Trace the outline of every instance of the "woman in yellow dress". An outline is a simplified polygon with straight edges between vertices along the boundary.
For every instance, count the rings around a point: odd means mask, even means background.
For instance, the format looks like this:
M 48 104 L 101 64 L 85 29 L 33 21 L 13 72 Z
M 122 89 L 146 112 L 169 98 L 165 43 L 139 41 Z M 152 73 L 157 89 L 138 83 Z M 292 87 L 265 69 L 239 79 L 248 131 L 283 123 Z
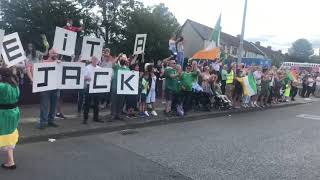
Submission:
M 17 77 L 13 74 L 12 69 L 6 68 L 0 68 L 0 151 L 7 151 L 7 161 L 0 166 L 5 169 L 16 169 L 16 165 L 14 161 L 13 151 L 17 142 L 19 137 L 17 128 L 20 118 L 20 111 L 17 104 L 19 99 L 19 94 L 18 82 Z

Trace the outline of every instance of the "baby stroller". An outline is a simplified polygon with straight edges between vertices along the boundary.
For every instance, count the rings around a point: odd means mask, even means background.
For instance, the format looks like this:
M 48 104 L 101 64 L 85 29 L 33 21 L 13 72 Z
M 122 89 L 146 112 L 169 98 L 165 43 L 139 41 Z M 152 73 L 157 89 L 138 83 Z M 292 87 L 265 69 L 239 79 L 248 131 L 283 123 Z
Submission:
M 194 83 L 192 88 L 195 98 L 194 100 L 196 101 L 194 105 L 196 110 L 203 110 L 210 111 L 211 104 L 211 100 L 210 99 L 212 96 L 212 94 L 204 91 L 202 87 L 197 83 Z
M 232 105 L 230 100 L 227 97 L 227 96 L 220 94 L 216 92 L 214 92 L 213 95 L 212 101 L 212 105 L 215 109 L 222 110 L 227 110 L 232 109 Z

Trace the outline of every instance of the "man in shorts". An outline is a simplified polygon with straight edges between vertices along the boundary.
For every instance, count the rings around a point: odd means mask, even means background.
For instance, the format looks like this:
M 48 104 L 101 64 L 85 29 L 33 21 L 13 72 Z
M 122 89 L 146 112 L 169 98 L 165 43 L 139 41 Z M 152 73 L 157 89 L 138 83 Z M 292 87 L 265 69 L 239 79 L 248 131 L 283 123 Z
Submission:
M 174 60 L 170 60 L 168 66 L 165 70 L 165 79 L 166 77 L 165 90 L 166 102 L 165 113 L 170 113 L 171 109 L 171 106 L 174 92 L 176 91 L 178 80 L 179 74 L 177 73 L 176 66 L 176 61 Z

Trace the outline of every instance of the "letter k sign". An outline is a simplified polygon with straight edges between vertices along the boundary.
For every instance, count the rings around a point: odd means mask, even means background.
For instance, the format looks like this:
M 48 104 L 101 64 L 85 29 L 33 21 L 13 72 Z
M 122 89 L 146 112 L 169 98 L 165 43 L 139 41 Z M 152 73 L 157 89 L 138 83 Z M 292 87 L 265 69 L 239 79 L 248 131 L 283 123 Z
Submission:
M 122 94 L 137 95 L 138 93 L 139 76 L 139 72 L 120 70 L 118 71 L 117 84 L 117 94 Z
M 131 76 L 124 81 L 124 74 L 121 74 L 121 90 L 125 89 L 124 88 L 124 84 L 125 85 L 132 91 L 134 91 L 134 90 L 130 84 L 129 85 L 130 80 L 136 75 L 129 75 Z

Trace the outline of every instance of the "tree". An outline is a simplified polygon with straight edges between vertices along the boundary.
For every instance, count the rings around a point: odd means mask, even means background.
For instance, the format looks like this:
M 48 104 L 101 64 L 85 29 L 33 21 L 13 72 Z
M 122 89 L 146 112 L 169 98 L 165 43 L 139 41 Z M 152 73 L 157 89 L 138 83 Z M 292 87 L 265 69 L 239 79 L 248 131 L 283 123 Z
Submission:
M 310 57 L 310 63 L 318 63 L 319 65 L 320 61 L 320 56 L 314 55 Z
M 79 3 L 88 11 L 92 10 L 92 8 L 98 9 L 95 13 L 95 21 L 98 25 L 95 30 L 95 35 L 104 39 L 106 43 L 106 47 L 114 43 L 114 41 L 119 41 L 121 38 L 121 31 L 124 26 L 123 23 L 122 18 L 126 18 L 126 15 L 131 12 L 137 7 L 143 5 L 139 1 L 133 0 L 78 0 Z
M 0 27 L 6 29 L 6 34 L 14 32 L 18 32 L 22 43 L 32 42 L 36 45 L 37 49 L 41 49 L 42 43 L 40 40 L 40 34 L 45 33 L 51 46 L 52 45 L 56 26 L 61 27 L 65 25 L 65 20 L 68 18 L 74 19 L 75 26 L 79 26 L 79 20 L 84 18 L 85 29 L 85 33 L 77 33 L 83 35 L 89 35 L 105 39 L 106 47 L 111 48 L 113 55 L 123 52 L 128 54 L 132 54 L 136 34 L 147 33 L 146 58 L 162 59 L 168 55 L 168 40 L 173 33 L 178 29 L 179 25 L 173 14 L 162 4 L 152 7 L 144 7 L 142 3 L 136 0 L 1 0 L 0 3 Z M 79 54 L 81 44 L 81 40 L 78 36 L 76 54 Z
M 128 53 L 132 53 L 136 34 L 147 34 L 147 38 L 145 54 L 146 54 L 146 60 L 150 62 L 156 60 L 164 58 L 169 56 L 168 51 L 168 41 L 172 34 L 177 31 L 180 25 L 177 20 L 164 4 L 160 4 L 153 7 L 146 8 L 142 6 L 136 9 L 132 12 L 128 14 L 128 18 L 125 19 L 125 27 L 123 33 L 124 40 L 119 43 L 119 50 Z
M 78 2 L 74 0 L 67 0 L 69 1 L 61 0 L 16 0 L 2 0 L 0 3 L 0 16 L 2 16 L 0 23 L 0 27 L 2 27 L 6 30 L 6 34 L 14 32 L 18 32 L 21 40 L 23 44 L 30 42 L 34 43 L 37 48 L 41 49 L 42 44 L 40 40 L 40 34 L 44 33 L 47 37 L 51 46 L 53 41 L 55 29 L 56 25 L 62 27 L 65 25 L 65 21 L 68 17 L 75 20 L 84 19 L 86 26 L 86 34 L 91 33 L 94 26 L 93 22 L 90 16 L 90 13 L 86 12 L 80 7 Z M 79 21 L 75 21 L 75 25 L 79 25 Z
M 310 56 L 314 54 L 314 49 L 313 51 L 312 45 L 308 40 L 304 39 L 298 39 L 293 43 L 291 48 L 289 50 L 289 54 L 291 58 L 293 61 L 302 62 L 307 62 L 310 58 Z

